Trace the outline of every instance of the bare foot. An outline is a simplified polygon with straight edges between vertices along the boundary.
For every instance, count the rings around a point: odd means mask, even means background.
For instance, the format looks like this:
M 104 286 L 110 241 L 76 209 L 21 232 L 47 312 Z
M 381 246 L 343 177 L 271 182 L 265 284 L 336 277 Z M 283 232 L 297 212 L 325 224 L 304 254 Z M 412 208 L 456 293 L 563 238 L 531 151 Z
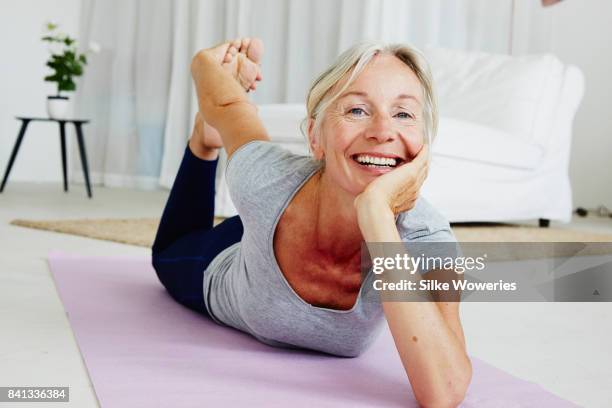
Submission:
M 228 69 L 241 84 L 246 91 L 255 90 L 257 82 L 262 80 L 262 76 L 260 67 L 260 63 L 263 52 L 263 44 L 261 40 L 257 38 L 252 39 L 247 37 L 235 40 L 229 48 L 225 56 L 222 64 L 224 68 Z
M 224 69 L 228 70 L 247 92 L 256 90 L 256 82 L 261 81 L 262 79 L 260 63 L 263 52 L 263 44 L 260 39 L 241 38 L 236 40 L 219 45 L 208 50 L 213 57 L 222 65 Z M 218 149 L 223 146 L 222 140 L 216 129 L 206 123 L 202 115 L 198 112 L 195 118 L 194 128 L 189 143 L 190 150 L 198 157 L 205 160 L 215 160 L 218 156 Z
M 247 91 L 256 89 L 256 82 L 261 81 L 262 77 L 260 63 L 263 52 L 263 44 L 261 40 L 257 38 L 250 38 L 246 37 L 233 40 L 207 50 L 241 85 Z

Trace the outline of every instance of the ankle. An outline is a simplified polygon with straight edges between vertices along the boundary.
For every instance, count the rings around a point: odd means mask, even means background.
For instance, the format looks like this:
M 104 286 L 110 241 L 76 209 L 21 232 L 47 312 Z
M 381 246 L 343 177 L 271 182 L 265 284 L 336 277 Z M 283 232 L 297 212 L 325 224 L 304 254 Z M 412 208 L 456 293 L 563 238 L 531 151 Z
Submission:
M 194 138 L 190 138 L 188 146 L 193 155 L 202 160 L 213 161 L 217 159 L 219 155 L 219 148 L 215 148 L 203 146 L 202 144 L 194 140 Z

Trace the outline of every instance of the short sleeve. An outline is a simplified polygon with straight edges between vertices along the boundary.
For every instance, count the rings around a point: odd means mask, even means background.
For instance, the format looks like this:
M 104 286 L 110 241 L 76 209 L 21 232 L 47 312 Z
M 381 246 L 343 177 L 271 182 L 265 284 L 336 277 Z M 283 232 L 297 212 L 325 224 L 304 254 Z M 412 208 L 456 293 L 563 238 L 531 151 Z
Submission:
M 268 220 L 275 215 L 291 192 L 299 178 L 303 168 L 312 160 L 308 157 L 295 154 L 270 141 L 253 140 L 239 147 L 230 157 L 225 169 L 226 180 L 231 199 L 239 214 L 245 223 Z
M 406 248 L 412 257 L 420 257 L 437 261 L 444 260 L 455 259 L 462 256 L 462 252 L 459 244 L 453 232 L 447 219 L 443 216 L 423 198 L 419 198 L 413 210 L 408 211 L 399 215 L 397 222 L 398 230 Z M 425 267 L 419 271 L 424 274 L 433 268 Z M 432 261 L 429 265 L 440 264 Z

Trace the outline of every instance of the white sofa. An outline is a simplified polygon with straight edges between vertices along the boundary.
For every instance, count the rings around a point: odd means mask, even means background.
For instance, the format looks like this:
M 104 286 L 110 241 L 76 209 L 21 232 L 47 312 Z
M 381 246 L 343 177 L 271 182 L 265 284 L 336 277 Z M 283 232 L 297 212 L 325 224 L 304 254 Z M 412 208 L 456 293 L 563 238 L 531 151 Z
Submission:
M 574 66 L 565 66 L 553 55 L 516 57 L 443 49 L 425 50 L 433 71 L 441 115 L 438 133 L 433 145 L 433 157 L 428 179 L 423 186 L 422 194 L 452 222 L 498 222 L 535 219 L 569 222 L 572 212 L 571 189 L 568 172 L 573 119 L 583 95 L 584 81 L 581 71 Z M 307 143 L 297 127 L 306 114 L 303 104 L 260 105 L 260 115 L 269 131 L 272 140 L 297 153 L 308 154 Z M 217 215 L 230 216 L 236 213 L 227 191 L 222 172 L 218 172 L 217 197 Z

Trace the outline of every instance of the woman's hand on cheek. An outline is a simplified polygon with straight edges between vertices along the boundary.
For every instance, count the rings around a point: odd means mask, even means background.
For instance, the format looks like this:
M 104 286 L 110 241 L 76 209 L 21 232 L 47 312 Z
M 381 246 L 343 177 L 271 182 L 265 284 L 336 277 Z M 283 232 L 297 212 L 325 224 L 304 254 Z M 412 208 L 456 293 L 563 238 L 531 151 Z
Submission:
M 427 176 L 429 161 L 429 146 L 425 144 L 414 159 L 410 162 L 406 163 L 383 175 L 378 177 L 367 186 L 364 191 L 355 198 L 355 206 L 359 212 L 360 207 L 371 205 L 373 203 L 387 207 L 396 215 L 401 212 L 409 210 L 413 208 L 418 197 L 420 189 Z

